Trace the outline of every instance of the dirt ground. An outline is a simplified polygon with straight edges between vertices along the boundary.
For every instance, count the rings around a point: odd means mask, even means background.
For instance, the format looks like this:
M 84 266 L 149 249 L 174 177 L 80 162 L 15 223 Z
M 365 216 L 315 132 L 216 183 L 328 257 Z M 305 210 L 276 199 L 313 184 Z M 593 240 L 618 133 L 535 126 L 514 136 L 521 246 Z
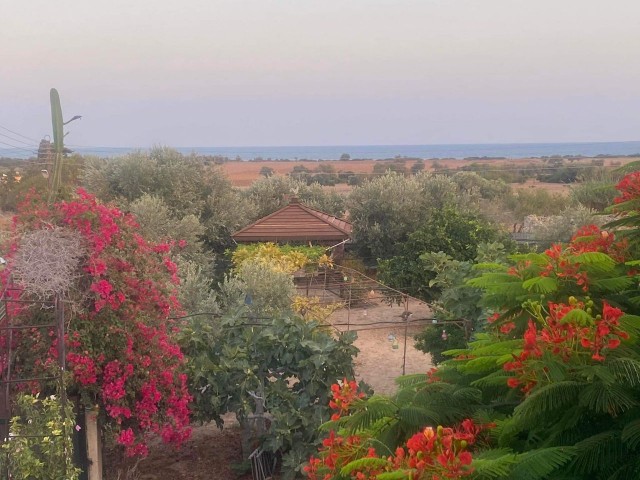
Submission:
M 207 480 L 211 479 L 220 480 L 251 480 L 251 473 L 240 473 L 238 467 L 242 461 L 240 450 L 241 441 L 239 428 L 233 416 L 227 416 L 228 427 L 220 431 L 214 424 L 202 426 L 194 426 L 191 438 L 178 450 L 171 446 L 165 445 L 158 439 L 151 442 L 149 446 L 149 456 L 138 463 L 137 467 L 126 472 L 133 465 L 121 463 L 117 460 L 106 456 L 105 461 L 106 480 Z
M 414 348 L 414 335 L 430 322 L 431 312 L 426 304 L 413 300 L 408 301 L 407 310 L 412 313 L 406 325 L 402 316 L 406 306 L 400 305 L 389 306 L 380 300 L 374 300 L 366 307 L 337 310 L 330 318 L 330 323 L 341 331 L 355 330 L 358 335 L 355 345 L 361 351 L 355 359 L 356 375 L 357 380 L 363 380 L 373 387 L 375 392 L 390 395 L 396 391 L 395 379 L 403 374 L 403 364 L 405 374 L 426 373 L 432 366 L 430 356 Z M 405 325 L 406 329 L 406 359 L 404 354 L 405 340 Z

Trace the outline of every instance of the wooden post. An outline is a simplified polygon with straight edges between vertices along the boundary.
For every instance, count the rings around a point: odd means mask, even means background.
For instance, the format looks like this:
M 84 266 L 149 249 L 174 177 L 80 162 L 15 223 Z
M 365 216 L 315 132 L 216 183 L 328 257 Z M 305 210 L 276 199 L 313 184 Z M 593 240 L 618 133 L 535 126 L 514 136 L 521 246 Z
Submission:
M 103 469 L 102 460 L 102 451 L 100 431 L 98 423 L 98 407 L 85 410 L 86 435 L 87 445 L 88 469 L 88 480 L 102 480 L 102 473 Z
M 408 328 L 408 324 L 409 318 L 411 314 L 408 310 L 408 297 L 404 295 L 404 302 L 405 306 L 404 307 L 405 309 L 402 315 L 405 324 L 404 327 L 404 341 L 403 356 L 402 371 L 402 375 L 406 375 L 406 362 L 407 344 Z
M 350 331 L 350 314 L 351 310 L 352 290 L 352 283 L 350 283 L 349 286 L 348 306 L 347 319 L 347 331 Z

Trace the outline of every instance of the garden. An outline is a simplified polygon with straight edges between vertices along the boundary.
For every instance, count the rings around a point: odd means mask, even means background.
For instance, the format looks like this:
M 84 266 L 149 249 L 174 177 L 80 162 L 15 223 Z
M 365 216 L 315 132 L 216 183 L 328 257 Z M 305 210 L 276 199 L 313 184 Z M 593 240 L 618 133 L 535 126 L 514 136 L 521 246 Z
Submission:
M 268 175 L 245 190 L 235 189 L 220 171 L 166 149 L 156 149 L 146 156 L 83 163 L 80 174 L 64 177 L 53 198 L 35 182 L 15 196 L 10 227 L 2 232 L 2 256 L 8 264 L 0 273 L 4 293 L 0 322 L 0 383 L 3 389 L 0 473 L 17 478 L 83 478 L 82 412 L 96 412 L 108 478 L 164 478 L 159 470 L 180 478 L 201 478 L 212 472 L 231 478 L 387 479 L 502 478 L 624 479 L 640 477 L 640 378 L 638 266 L 640 262 L 640 174 L 631 167 L 617 176 L 606 223 L 578 204 L 577 196 L 546 208 L 573 220 L 548 231 L 537 248 L 514 244 L 503 225 L 541 206 L 529 194 L 514 194 L 504 183 L 469 172 L 450 175 L 385 173 L 358 186 L 346 197 L 288 178 Z M 395 380 L 395 388 L 370 385 L 360 370 L 357 328 L 332 328 L 344 304 L 311 302 L 296 289 L 294 272 L 347 267 L 369 273 L 375 265 L 378 282 L 424 304 L 439 325 L 416 328 L 415 364 Z M 322 246 L 266 244 L 236 248 L 230 233 L 282 207 L 293 188 L 304 203 L 338 216 L 348 212 L 356 241 L 343 260 L 331 259 Z M 377 341 L 391 356 L 394 350 L 383 332 Z M 256 463 L 276 465 L 274 472 L 255 473 Z M 354 325 L 370 322 L 359 309 Z M 222 470 L 210 458 L 229 459 Z M 506 207 L 500 213 L 487 207 L 500 203 Z M 261 452 L 251 471 L 250 456 Z M 393 298 L 379 308 L 393 309 Z

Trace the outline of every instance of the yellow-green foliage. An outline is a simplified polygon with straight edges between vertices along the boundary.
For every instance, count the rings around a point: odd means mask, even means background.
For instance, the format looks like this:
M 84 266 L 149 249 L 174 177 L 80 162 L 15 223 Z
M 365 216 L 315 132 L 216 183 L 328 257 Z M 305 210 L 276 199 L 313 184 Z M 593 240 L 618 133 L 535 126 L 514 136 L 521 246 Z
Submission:
M 242 264 L 248 260 L 257 261 L 266 265 L 275 271 L 281 272 L 292 273 L 311 264 L 329 264 L 330 260 L 325 253 L 325 248 L 321 246 L 289 246 L 291 245 L 280 246 L 273 243 L 256 243 L 258 244 L 243 245 L 239 246 L 232 254 L 232 261 L 235 269 L 239 268 Z
M 319 297 L 313 297 L 295 296 L 292 303 L 292 308 L 295 312 L 300 314 L 304 318 L 309 321 L 315 321 L 322 322 L 328 318 L 333 312 L 344 306 L 344 302 L 337 302 L 321 305 Z

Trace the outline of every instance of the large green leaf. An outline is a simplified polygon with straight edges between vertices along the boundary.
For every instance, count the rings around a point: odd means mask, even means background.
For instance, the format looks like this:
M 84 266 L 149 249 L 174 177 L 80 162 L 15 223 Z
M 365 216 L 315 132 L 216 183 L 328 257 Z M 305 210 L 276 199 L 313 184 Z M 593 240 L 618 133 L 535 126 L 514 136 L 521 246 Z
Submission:
M 523 288 L 529 291 L 533 291 L 539 293 L 546 294 L 558 290 L 558 283 L 554 278 L 550 277 L 534 277 L 522 283 Z

